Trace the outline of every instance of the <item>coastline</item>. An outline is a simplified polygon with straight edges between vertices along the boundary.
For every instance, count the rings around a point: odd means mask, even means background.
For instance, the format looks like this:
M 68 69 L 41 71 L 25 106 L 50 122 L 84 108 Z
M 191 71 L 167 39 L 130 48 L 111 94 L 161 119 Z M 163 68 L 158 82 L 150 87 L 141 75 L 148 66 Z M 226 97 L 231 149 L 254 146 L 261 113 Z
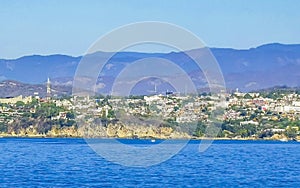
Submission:
M 300 142 L 300 139 L 284 139 L 264 138 L 264 139 L 252 137 L 240 138 L 217 137 L 213 138 L 207 137 L 196 137 L 188 138 L 184 137 L 180 138 L 161 138 L 145 137 L 141 138 L 119 137 L 95 137 L 92 139 L 110 139 L 139 140 L 194 140 L 198 141 L 205 140 L 210 140 L 215 141 L 213 140 L 220 141 L 274 141 L 289 142 L 293 141 L 294 142 Z M 87 139 L 81 136 L 74 136 L 70 135 L 66 136 L 59 136 L 39 135 L 18 135 L 4 134 L 0 134 L 0 139 L 3 138 L 17 138 L 42 139 L 42 138 L 49 139 L 54 139 L 58 138 L 65 139 Z

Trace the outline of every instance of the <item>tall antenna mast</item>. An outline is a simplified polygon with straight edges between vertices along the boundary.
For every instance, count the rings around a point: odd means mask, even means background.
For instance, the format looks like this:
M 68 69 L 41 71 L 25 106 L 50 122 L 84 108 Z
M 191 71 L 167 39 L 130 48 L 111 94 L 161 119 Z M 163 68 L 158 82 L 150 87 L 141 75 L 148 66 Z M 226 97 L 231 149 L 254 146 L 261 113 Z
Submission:
M 49 78 L 48 76 L 47 82 L 47 86 L 46 95 L 46 99 L 49 100 L 51 99 L 51 83 Z

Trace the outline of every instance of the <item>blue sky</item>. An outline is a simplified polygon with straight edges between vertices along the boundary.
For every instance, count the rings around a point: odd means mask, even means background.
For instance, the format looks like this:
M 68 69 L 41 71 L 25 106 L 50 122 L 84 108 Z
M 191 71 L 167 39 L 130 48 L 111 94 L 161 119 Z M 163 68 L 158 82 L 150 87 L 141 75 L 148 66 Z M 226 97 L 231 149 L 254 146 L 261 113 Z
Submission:
M 143 21 L 160 21 L 169 22 L 183 27 L 189 30 L 202 39 L 207 46 L 214 47 L 225 47 L 243 49 L 258 46 L 262 44 L 276 42 L 291 44 L 300 43 L 300 1 L 296 0 L 195 0 L 170 0 L 166 1 L 158 0 L 94 0 L 89 1 L 77 0 L 51 0 L 46 1 L 34 0 L 27 1 L 23 0 L 16 1 L 12 0 L 0 0 L 0 21 L 1 25 L 0 30 L 0 58 L 16 58 L 24 55 L 39 54 L 45 55 L 58 53 L 76 56 L 84 54 L 87 49 L 96 39 L 112 30 L 125 24 Z

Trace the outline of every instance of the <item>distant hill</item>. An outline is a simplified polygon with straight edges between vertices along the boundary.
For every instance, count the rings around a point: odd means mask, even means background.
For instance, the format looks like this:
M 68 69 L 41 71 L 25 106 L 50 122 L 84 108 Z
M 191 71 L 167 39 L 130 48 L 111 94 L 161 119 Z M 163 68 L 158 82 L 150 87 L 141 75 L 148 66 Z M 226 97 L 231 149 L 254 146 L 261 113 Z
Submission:
M 241 50 L 221 48 L 211 48 L 212 52 L 218 61 L 224 75 L 227 87 L 233 89 L 238 88 L 242 91 L 247 91 L 267 88 L 280 85 L 285 85 L 291 87 L 295 87 L 300 86 L 300 44 L 291 44 L 293 45 L 273 43 L 264 45 L 258 47 L 245 50 Z M 44 56 L 34 55 L 32 56 L 26 56 L 16 59 L 0 59 L 0 81 L 7 80 L 14 80 L 25 83 L 34 84 L 43 84 L 49 76 L 56 85 L 64 85 L 71 86 L 73 77 L 81 57 L 74 57 L 63 55 L 56 55 Z M 116 54 L 108 63 L 106 74 L 101 80 L 105 82 L 105 87 L 111 84 L 116 76 L 127 64 L 139 59 L 149 57 L 159 57 L 168 59 L 183 67 L 186 72 L 192 77 L 195 75 L 202 75 L 195 71 L 193 65 L 188 62 L 192 61 L 182 52 L 160 53 L 148 53 L 122 52 Z M 203 85 L 203 79 L 196 81 L 197 88 Z M 99 56 L 107 54 L 103 52 L 97 52 Z M 200 52 L 201 49 L 195 49 L 194 53 Z M 145 87 L 154 87 L 148 83 Z
M 21 95 L 26 96 L 32 96 L 37 92 L 39 97 L 45 97 L 46 95 L 46 84 L 28 84 L 10 80 L 6 80 L 1 82 L 0 83 L 0 97 L 2 98 L 13 97 Z M 67 96 L 71 95 L 72 88 L 69 86 L 56 85 L 52 85 L 51 88 L 51 93 L 53 97 L 56 96 L 60 97 L 61 96 Z

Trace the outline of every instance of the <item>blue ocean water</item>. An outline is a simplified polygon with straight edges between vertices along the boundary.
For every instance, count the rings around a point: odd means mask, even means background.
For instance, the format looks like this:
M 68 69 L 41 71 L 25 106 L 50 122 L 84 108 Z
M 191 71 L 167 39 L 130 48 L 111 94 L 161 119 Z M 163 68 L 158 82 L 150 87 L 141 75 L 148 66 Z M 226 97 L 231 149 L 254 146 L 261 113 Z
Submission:
M 300 187 L 300 143 L 294 142 L 256 141 L 214 141 L 212 146 L 202 153 L 198 153 L 199 141 L 192 141 L 180 152 L 170 159 L 160 164 L 146 168 L 125 167 L 120 165 L 109 162 L 97 154 L 87 145 L 83 139 L 35 139 L 13 138 L 0 138 L 0 187 L 256 187 Z M 156 144 L 146 140 L 120 140 L 124 143 L 129 144 Z

